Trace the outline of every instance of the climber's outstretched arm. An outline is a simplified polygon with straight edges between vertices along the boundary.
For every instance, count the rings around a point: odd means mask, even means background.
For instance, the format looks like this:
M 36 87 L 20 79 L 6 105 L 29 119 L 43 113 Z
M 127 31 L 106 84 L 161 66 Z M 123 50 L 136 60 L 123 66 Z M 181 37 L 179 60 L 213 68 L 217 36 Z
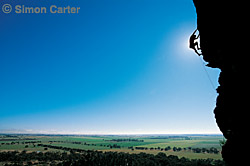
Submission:
M 197 29 L 193 32 L 192 36 L 195 35 L 195 34 L 198 29 Z

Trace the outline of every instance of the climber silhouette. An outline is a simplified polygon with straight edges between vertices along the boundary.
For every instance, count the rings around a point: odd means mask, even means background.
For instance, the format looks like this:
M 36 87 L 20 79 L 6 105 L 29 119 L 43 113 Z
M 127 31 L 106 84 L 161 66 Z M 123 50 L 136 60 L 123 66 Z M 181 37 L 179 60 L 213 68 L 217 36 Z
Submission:
M 201 50 L 200 49 L 197 41 L 194 41 L 198 39 L 200 35 L 196 36 L 195 34 L 197 30 L 197 28 L 190 37 L 189 42 L 189 47 L 195 51 L 197 55 L 198 53 L 199 57 L 201 54 L 196 50 Z M 197 49 L 196 48 L 197 45 Z

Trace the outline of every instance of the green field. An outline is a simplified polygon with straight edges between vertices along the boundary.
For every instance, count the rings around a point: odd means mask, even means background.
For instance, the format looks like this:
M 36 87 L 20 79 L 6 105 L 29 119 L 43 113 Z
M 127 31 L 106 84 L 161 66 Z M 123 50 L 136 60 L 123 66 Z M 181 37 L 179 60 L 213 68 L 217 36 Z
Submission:
M 70 150 L 65 148 L 88 150 L 111 151 L 115 152 L 138 153 L 143 152 L 145 153 L 156 154 L 160 152 L 166 153 L 168 155 L 175 155 L 179 157 L 184 157 L 192 159 L 204 159 L 208 158 L 215 159 L 221 159 L 221 147 L 219 141 L 223 139 L 223 136 L 217 135 L 180 135 L 174 136 L 170 135 L 165 135 L 153 136 L 155 135 L 137 136 L 133 135 L 127 136 L 121 135 L 123 136 L 70 136 L 48 135 L 0 135 L 0 151 L 23 151 L 32 152 L 59 151 L 68 151 Z M 170 148 L 166 150 L 167 146 Z

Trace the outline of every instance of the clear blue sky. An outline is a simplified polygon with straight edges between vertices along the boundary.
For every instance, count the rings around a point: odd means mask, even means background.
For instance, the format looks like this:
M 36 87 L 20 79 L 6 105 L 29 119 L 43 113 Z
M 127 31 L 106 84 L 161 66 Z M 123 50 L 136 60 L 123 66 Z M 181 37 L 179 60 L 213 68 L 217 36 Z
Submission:
M 0 13 L 0 102 L 0 132 L 51 133 L 108 134 L 189 133 L 219 133 L 214 119 L 213 110 L 216 100 L 217 93 L 211 84 L 199 58 L 193 51 L 188 49 L 188 37 L 196 28 L 196 14 L 192 0 L 73 0 L 42 0 L 10 1 L 5 0 L 0 3 L 1 9 L 3 4 L 8 3 L 13 6 L 17 4 L 29 6 L 45 6 L 49 8 L 50 5 L 65 6 L 76 6 L 81 8 L 79 14 L 17 14 L 12 12 L 8 14 Z M 214 85 L 218 86 L 217 82 L 219 70 L 206 68 Z

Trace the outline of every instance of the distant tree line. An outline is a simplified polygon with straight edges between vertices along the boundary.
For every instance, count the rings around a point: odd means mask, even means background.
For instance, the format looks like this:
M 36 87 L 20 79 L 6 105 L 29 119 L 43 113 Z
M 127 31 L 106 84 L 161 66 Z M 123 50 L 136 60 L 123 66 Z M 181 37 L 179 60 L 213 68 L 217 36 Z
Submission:
M 120 150 L 121 146 L 120 145 L 114 144 L 107 144 L 109 145 L 104 144 L 100 144 L 97 146 L 105 147 L 107 147 L 111 149 L 114 148 L 119 148 Z M 93 144 L 87 144 L 89 143 L 84 142 L 84 145 L 89 146 L 96 146 L 98 145 L 96 144 L 91 143 Z
M 176 152 L 184 150 L 185 151 L 189 150 L 190 151 L 191 151 L 195 153 L 206 153 L 215 154 L 219 154 L 219 150 L 216 150 L 218 149 L 214 147 L 208 148 L 194 148 L 190 147 L 186 148 L 177 147 L 173 147 L 173 151 L 178 151 Z
M 4 143 L 4 142 L 0 144 L 1 145 L 8 145 L 23 144 L 31 144 L 40 143 L 43 141 L 25 141 L 21 142 L 19 141 L 15 142 L 13 141 L 9 143 Z M 71 141 L 49 141 L 47 142 L 51 144 L 54 143 L 66 143 L 79 144 L 83 144 L 83 142 Z
M 20 152 L 14 151 L 4 152 L 0 152 L 0 162 L 5 166 L 28 165 L 43 165 L 66 166 L 215 166 L 213 165 L 220 166 L 225 166 L 224 162 L 220 160 L 206 159 L 188 159 L 183 157 L 179 158 L 176 156 L 171 155 L 167 156 L 166 154 L 161 152 L 156 155 L 143 153 L 135 154 L 111 152 L 91 151 L 90 150 L 86 151 L 84 149 L 81 153 L 75 152 L 73 149 L 70 153 L 62 152 L 44 152 L 46 153 L 39 152 L 34 152 L 28 153 L 25 151 Z
M 9 145 L 22 144 L 30 144 L 41 143 L 41 141 L 33 141 L 19 142 L 20 141 L 16 142 L 4 143 L 1 143 L 1 145 Z
M 26 144 L 30 144 L 28 145 L 32 144 L 34 148 L 36 145 L 34 144 L 39 143 L 41 143 L 41 141 L 27 141 L 25 142 L 17 142 L 5 143 L 1 143 L 0 146 L 3 145 L 14 145 L 19 144 L 17 145 L 21 144 L 25 144 L 25 145 L 24 149 L 25 148 L 27 148 L 30 146 L 26 145 Z
M 37 146 L 39 146 L 49 148 L 58 149 L 63 150 L 67 150 L 68 152 L 67 148 L 61 146 L 57 146 L 44 144 L 37 144 Z M 119 148 L 120 150 L 121 146 L 120 145 L 114 144 L 110 145 L 112 144 L 106 145 L 101 145 L 103 144 L 99 145 L 100 146 L 102 146 L 110 148 L 110 149 L 115 148 Z M 89 146 L 98 146 L 96 144 L 89 144 L 85 143 L 84 145 Z
M 144 140 L 134 139 L 128 138 L 130 139 L 117 139 L 107 140 L 105 141 L 119 142 L 144 142 Z
M 188 140 L 192 140 L 191 137 L 185 136 L 161 136 L 157 137 L 150 137 L 150 139 L 179 139 Z
M 79 144 L 83 144 L 83 142 L 71 141 L 49 141 L 47 142 L 52 144 L 53 143 L 66 143 Z
M 152 147 L 151 148 L 145 147 L 135 147 L 135 148 L 132 146 L 127 148 L 132 150 L 136 149 L 137 150 L 152 150 L 167 151 L 172 149 L 174 152 L 178 152 L 183 150 L 186 151 L 188 150 L 193 152 L 196 153 L 206 153 L 215 154 L 219 154 L 219 150 L 217 150 L 217 148 L 212 147 L 208 149 L 206 148 L 194 148 L 190 147 L 186 148 L 176 147 L 171 148 L 170 146 L 164 148 L 158 147 L 157 148 L 155 147 L 156 148 Z
M 157 147 L 158 148 L 150 147 L 152 148 L 144 147 L 135 147 L 131 146 L 127 148 L 132 150 L 136 149 L 137 150 L 155 150 L 166 151 L 171 150 L 171 147 L 169 146 L 165 148 Z
M 208 149 L 206 148 L 192 148 L 192 151 L 195 153 L 208 153 L 219 154 L 219 152 L 216 148 L 212 147 Z

